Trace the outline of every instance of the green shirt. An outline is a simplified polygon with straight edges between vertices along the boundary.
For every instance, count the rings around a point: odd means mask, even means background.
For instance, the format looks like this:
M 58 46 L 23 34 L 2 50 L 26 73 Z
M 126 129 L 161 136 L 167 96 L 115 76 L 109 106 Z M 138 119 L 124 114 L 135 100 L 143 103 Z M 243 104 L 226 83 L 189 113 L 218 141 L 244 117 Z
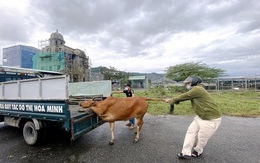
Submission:
M 173 100 L 170 100 L 169 103 L 173 104 L 182 101 L 191 100 L 191 102 L 192 108 L 199 117 L 204 120 L 209 120 L 216 119 L 221 117 L 221 114 L 216 104 L 213 100 L 212 96 L 204 89 L 202 85 L 198 85 L 198 86 L 191 87 L 193 88 L 187 92 L 182 94 L 178 96 L 173 98 Z

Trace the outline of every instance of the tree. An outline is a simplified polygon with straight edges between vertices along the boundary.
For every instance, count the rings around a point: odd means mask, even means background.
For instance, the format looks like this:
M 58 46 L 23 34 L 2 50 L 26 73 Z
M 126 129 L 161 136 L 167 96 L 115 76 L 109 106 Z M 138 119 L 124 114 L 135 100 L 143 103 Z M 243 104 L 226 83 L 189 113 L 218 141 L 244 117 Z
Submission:
M 171 66 L 166 69 L 166 77 L 177 81 L 181 81 L 185 80 L 186 77 L 191 76 L 199 76 L 202 78 L 215 78 L 219 76 L 224 74 L 225 71 L 219 68 L 211 68 L 209 67 L 205 64 L 198 62 L 195 63 L 193 62 L 189 63 L 180 64 L 175 66 Z
M 115 68 L 110 66 L 110 68 L 102 67 L 100 71 L 100 72 L 103 76 L 104 80 L 119 81 L 125 79 L 129 77 L 129 74 L 123 71 L 120 71 Z

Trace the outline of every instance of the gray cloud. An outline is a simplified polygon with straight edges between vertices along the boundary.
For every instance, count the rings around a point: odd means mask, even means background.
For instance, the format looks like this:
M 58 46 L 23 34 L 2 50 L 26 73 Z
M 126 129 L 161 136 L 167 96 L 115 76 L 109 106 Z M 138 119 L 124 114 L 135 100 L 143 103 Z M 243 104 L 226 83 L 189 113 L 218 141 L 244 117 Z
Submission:
M 1 40 L 5 42 L 16 42 L 14 43 L 20 42 L 24 42 L 28 41 L 29 35 L 30 37 L 30 33 L 27 29 L 29 28 L 30 21 L 28 18 L 24 18 L 11 12 L 5 10 L 1 10 L 2 14 L 1 15 L 0 28 L 0 32 Z M 19 25 L 19 29 L 18 27 Z

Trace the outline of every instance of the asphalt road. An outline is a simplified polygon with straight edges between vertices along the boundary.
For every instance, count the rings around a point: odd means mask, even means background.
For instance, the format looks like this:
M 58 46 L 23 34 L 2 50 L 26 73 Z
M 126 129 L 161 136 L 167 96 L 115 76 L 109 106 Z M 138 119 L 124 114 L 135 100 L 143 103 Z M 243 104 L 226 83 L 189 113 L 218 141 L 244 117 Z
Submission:
M 115 144 L 112 146 L 108 145 L 110 136 L 109 131 L 109 126 L 107 123 L 86 134 L 75 142 L 70 144 L 64 130 L 54 130 L 50 131 L 52 136 L 48 138 L 46 143 L 40 146 L 29 146 L 24 143 L 21 129 L 6 126 L 0 122 L 0 162 L 6 163 L 10 162 L 30 162 L 34 163 L 38 162 L 59 163 L 89 162 L 94 163 L 159 163 L 182 162 L 194 162 L 217 163 L 260 163 L 260 118 L 223 117 L 222 123 L 216 134 L 210 140 L 204 151 L 203 155 L 199 158 L 193 158 L 189 160 L 179 160 L 176 156 L 181 150 L 186 130 L 193 119 L 193 116 L 178 116 L 174 115 L 156 116 L 146 115 L 139 142 L 136 145 L 132 143 L 135 135 L 133 130 L 129 130 L 125 125 L 126 122 L 117 122 L 115 128 Z

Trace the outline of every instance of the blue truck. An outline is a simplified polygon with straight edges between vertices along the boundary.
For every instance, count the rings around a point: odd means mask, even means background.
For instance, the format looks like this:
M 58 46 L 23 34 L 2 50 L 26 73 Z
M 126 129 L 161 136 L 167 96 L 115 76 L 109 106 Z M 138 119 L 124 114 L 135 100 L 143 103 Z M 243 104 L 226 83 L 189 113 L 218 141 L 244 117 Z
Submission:
M 103 124 L 104 123 L 93 111 L 84 112 L 80 112 L 80 107 L 78 104 L 79 101 L 83 101 L 89 98 L 93 98 L 102 100 L 111 94 L 111 81 L 106 80 L 102 81 L 86 82 L 70 83 L 68 77 L 65 75 L 52 77 L 38 78 L 4 82 L 0 83 L 0 123 L 4 123 L 9 126 L 18 127 L 23 129 L 23 138 L 28 145 L 35 145 L 44 140 L 48 127 L 56 126 L 64 128 L 68 132 L 70 133 L 71 141 L 75 140 L 86 133 Z

